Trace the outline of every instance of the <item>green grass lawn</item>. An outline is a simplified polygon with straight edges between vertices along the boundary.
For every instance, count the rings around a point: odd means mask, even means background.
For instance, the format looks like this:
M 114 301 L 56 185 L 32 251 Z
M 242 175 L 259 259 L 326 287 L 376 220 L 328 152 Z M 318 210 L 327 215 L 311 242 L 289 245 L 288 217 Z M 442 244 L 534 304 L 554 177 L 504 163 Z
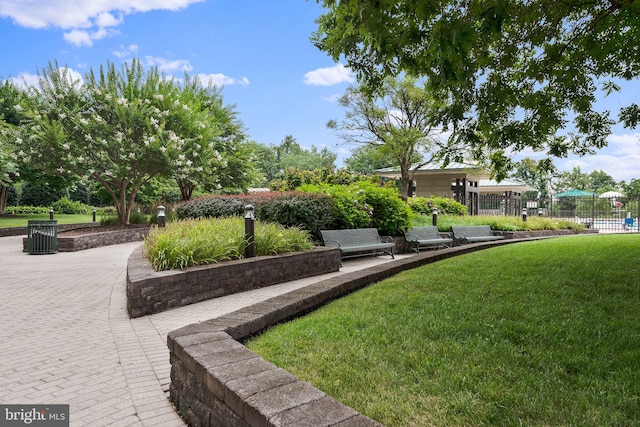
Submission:
M 28 223 L 28 220 L 49 220 L 49 213 L 46 214 L 15 215 L 0 217 L 0 228 L 19 227 L 26 227 Z M 84 215 L 55 214 L 54 219 L 58 221 L 58 224 L 68 224 L 92 222 L 92 214 Z M 101 220 L 98 216 L 97 221 Z
M 561 425 L 569 426 L 640 425 L 640 235 L 597 235 L 569 237 L 508 245 L 457 257 L 405 272 L 336 301 L 307 316 L 271 329 L 248 343 L 249 348 L 353 408 L 387 426 L 528 425 L 538 426 Z

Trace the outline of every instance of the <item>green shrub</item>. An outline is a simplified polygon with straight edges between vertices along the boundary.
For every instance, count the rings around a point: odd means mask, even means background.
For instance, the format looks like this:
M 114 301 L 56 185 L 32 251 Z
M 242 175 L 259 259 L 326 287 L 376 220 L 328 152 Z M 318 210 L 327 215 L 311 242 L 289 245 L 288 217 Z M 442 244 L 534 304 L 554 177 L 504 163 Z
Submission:
M 373 227 L 386 234 L 399 235 L 409 227 L 409 218 L 411 213 L 409 209 L 399 196 L 396 188 L 382 187 L 374 183 L 365 181 L 360 181 L 349 185 L 330 185 L 326 184 L 316 185 L 305 185 L 299 188 L 300 191 L 316 192 L 328 194 L 332 197 L 336 210 L 337 228 L 356 228 Z
M 138 211 L 132 210 L 130 214 L 129 220 L 129 224 L 145 224 L 149 223 L 149 219 L 147 215 Z M 114 209 L 114 213 L 110 212 L 105 214 L 101 216 L 100 221 L 101 225 L 107 226 L 116 225 L 120 224 L 118 216 Z
M 366 202 L 372 209 L 372 226 L 385 234 L 392 235 L 400 235 L 409 228 L 409 219 L 411 212 L 409 208 L 406 204 L 399 196 L 397 189 L 389 187 L 382 187 L 370 182 L 361 181 L 352 185 L 364 192 Z
M 97 208 L 97 214 L 100 215 L 117 215 L 117 211 L 115 207 L 113 206 L 104 206 L 106 207 L 101 207 Z
M 205 197 L 187 202 L 179 206 L 176 211 L 178 219 L 195 218 L 200 218 L 236 216 L 244 214 L 244 207 L 247 203 L 246 199 L 240 197 L 236 198 L 222 197 Z
M 426 215 L 431 215 L 434 207 L 438 209 L 438 215 L 466 215 L 466 206 L 450 198 L 432 197 L 427 198 L 423 197 L 417 197 L 409 198 L 407 202 L 413 212 L 416 213 Z
M 521 217 L 511 216 L 459 216 L 445 215 L 438 217 L 438 229 L 441 231 L 450 231 L 451 225 L 489 225 L 493 230 L 508 231 L 556 230 L 565 229 L 570 229 L 579 232 L 585 229 L 585 225 L 571 221 L 563 220 L 557 220 L 552 218 L 530 217 L 527 221 L 523 221 Z
M 319 230 L 332 226 L 335 222 L 335 212 L 331 198 L 325 195 L 311 194 L 300 192 L 269 192 L 246 195 L 226 196 L 213 196 L 203 197 L 183 204 L 177 208 L 177 219 L 240 216 L 244 216 L 244 209 L 247 204 L 254 205 L 256 218 L 262 221 L 278 223 L 287 226 L 298 226 L 309 230 L 315 238 L 319 238 Z
M 57 201 L 52 204 L 52 209 L 53 207 L 55 213 L 68 214 L 89 214 L 92 210 L 90 207 L 83 203 L 78 201 L 72 201 L 66 197 L 62 197 Z
M 297 192 L 285 193 L 279 197 L 274 197 L 257 204 L 255 213 L 257 218 L 262 221 L 276 223 L 286 226 L 297 226 L 308 230 L 312 235 L 314 239 L 319 240 L 320 236 L 319 230 L 333 227 L 336 220 L 335 211 L 331 197 L 326 195 Z
M 368 227 L 372 227 L 372 207 L 367 204 L 364 192 L 353 186 L 331 185 L 327 184 L 312 185 L 302 185 L 299 190 L 303 192 L 326 194 L 332 197 L 335 215 L 335 228 L 347 229 Z
M 147 224 L 149 223 L 149 219 L 147 215 L 143 213 L 136 210 L 132 210 L 130 214 L 129 220 L 129 224 Z
M 120 223 L 119 219 L 117 215 L 118 214 L 110 214 L 112 213 L 100 216 L 100 221 L 101 225 L 106 226 L 119 225 Z
M 227 260 L 242 258 L 247 244 L 244 238 L 244 219 L 239 217 L 230 217 L 226 218 L 180 220 L 167 224 L 166 228 L 153 228 L 144 243 L 144 252 L 156 270 L 181 269 L 197 265 L 209 264 Z M 295 227 L 286 228 L 282 225 L 255 221 L 255 243 L 257 256 L 268 255 L 276 255 L 280 253 L 309 250 L 313 248 L 308 231 Z
M 6 214 L 17 215 L 48 214 L 50 208 L 46 207 L 36 206 L 8 206 L 4 208 Z

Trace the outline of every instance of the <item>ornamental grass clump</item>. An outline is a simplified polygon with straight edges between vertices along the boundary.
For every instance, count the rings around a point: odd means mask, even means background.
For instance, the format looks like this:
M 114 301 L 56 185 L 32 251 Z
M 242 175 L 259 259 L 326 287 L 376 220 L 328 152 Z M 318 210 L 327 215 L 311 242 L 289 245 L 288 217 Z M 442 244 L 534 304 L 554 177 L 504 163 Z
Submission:
M 244 237 L 244 219 L 240 217 L 229 217 L 210 219 L 184 220 L 169 223 L 165 228 L 153 228 L 144 243 L 144 251 L 154 268 L 158 271 L 173 269 L 182 269 L 198 265 L 202 265 L 242 258 L 247 244 Z M 295 227 L 286 228 L 281 225 L 256 221 L 255 226 L 256 256 L 273 255 L 288 252 L 311 250 L 313 246 L 308 231 Z

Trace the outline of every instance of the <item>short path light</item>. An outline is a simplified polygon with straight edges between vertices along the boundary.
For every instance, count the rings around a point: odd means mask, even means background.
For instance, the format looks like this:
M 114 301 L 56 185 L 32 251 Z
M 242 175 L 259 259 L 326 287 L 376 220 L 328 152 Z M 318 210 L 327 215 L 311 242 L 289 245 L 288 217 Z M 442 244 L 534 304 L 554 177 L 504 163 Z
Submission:
M 437 207 L 433 207 L 432 210 L 432 224 L 433 226 L 437 226 L 438 216 L 438 209 Z
M 52 220 L 54 219 L 54 210 L 52 206 L 49 211 L 49 219 Z
M 245 211 L 245 241 L 247 242 L 247 246 L 245 250 L 245 258 L 256 257 L 255 239 L 255 225 L 254 206 L 250 205 L 247 205 L 244 207 Z
M 522 220 L 526 222 L 527 220 L 527 210 L 526 208 L 522 208 Z
M 541 217 L 543 216 L 543 210 L 544 209 L 540 208 L 538 210 L 538 216 Z
M 96 208 L 93 208 L 92 214 L 92 218 L 93 222 L 96 222 Z
M 157 220 L 158 226 L 159 228 L 163 228 L 166 226 L 165 207 L 161 205 L 157 207 Z

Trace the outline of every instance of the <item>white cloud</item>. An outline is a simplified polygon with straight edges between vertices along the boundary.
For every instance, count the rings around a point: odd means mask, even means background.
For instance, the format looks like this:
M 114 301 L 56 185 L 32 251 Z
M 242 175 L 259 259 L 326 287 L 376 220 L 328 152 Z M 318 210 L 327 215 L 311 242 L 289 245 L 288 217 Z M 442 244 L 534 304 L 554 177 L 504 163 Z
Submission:
M 119 50 L 113 51 L 113 53 L 116 57 L 121 58 L 125 58 L 134 55 L 138 52 L 138 45 L 133 44 L 126 47 L 122 45 L 119 46 Z
M 154 10 L 179 10 L 187 7 L 191 4 L 205 1 L 201 0 L 108 0 L 97 1 L 76 0 L 32 0 L 28 1 L 0 1 L 0 17 L 11 18 L 16 25 L 30 28 L 41 29 L 52 27 L 68 30 L 64 35 L 64 39 L 77 46 L 91 46 L 93 41 L 115 33 L 105 29 L 116 27 L 122 23 L 124 15 L 147 12 Z
M 145 59 L 147 65 L 151 67 L 158 67 L 158 70 L 162 72 L 167 72 L 169 73 L 177 71 L 183 71 L 183 72 L 192 70 L 193 68 L 188 60 L 171 60 L 164 58 L 160 57 L 146 56 Z
M 583 173 L 589 173 L 593 171 L 603 171 L 612 177 L 617 181 L 624 181 L 628 182 L 632 179 L 636 178 L 640 178 L 640 134 L 612 134 L 607 139 L 609 146 L 590 156 L 572 158 L 559 164 L 560 170 L 570 170 L 575 167 L 579 167 Z
M 216 73 L 214 74 L 197 74 L 196 78 L 197 77 L 203 85 L 211 84 L 218 87 L 232 85 L 237 85 L 246 86 L 250 84 L 248 77 L 236 78 L 230 77 L 220 73 Z
M 73 30 L 64 34 L 63 37 L 66 41 L 76 46 L 87 46 L 89 47 L 93 45 L 93 41 L 102 39 L 113 35 L 118 33 L 116 30 L 100 27 L 92 32 L 84 30 Z
M 114 27 L 120 25 L 123 21 L 121 14 L 117 19 L 111 13 L 105 12 L 98 15 L 95 21 L 96 25 L 101 28 L 110 27 Z
M 8 79 L 10 81 L 20 88 L 25 88 L 29 87 L 40 88 L 40 77 L 36 74 L 27 73 L 25 72 L 16 77 Z M 85 82 L 81 73 L 73 69 L 66 67 L 61 67 L 59 70 L 60 74 L 66 77 L 69 82 L 76 82 L 76 85 L 81 85 Z
M 30 86 L 39 86 L 39 77 L 35 74 L 26 73 L 22 73 L 17 77 L 7 79 L 18 87 L 23 88 Z
M 304 76 L 304 83 L 309 85 L 320 86 L 330 86 L 346 82 L 351 83 L 355 81 L 352 71 L 340 63 L 332 67 L 321 68 L 308 72 Z
M 63 37 L 66 41 L 76 46 L 93 46 L 93 41 L 90 34 L 86 31 L 82 30 L 72 30 L 72 31 L 65 33 Z

